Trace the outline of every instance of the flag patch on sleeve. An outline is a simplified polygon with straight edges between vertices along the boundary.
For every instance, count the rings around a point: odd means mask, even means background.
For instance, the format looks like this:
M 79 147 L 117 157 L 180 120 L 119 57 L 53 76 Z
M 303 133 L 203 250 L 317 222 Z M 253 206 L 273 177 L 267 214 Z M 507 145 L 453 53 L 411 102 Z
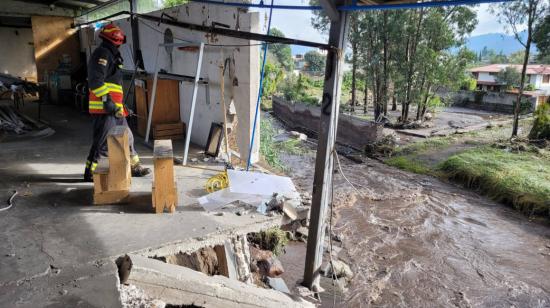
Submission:
M 107 59 L 100 58 L 98 61 L 98 64 L 105 66 L 107 65 Z

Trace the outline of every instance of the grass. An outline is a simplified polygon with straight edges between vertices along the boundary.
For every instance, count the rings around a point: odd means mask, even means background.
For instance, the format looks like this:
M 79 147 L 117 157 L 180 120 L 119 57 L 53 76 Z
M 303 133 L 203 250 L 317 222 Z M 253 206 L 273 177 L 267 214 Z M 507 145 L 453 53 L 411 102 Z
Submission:
M 413 157 L 407 156 L 396 156 L 383 161 L 388 165 L 396 167 L 400 169 L 415 173 L 422 174 L 433 174 L 432 170 L 423 163 L 417 160 Z
M 261 118 L 260 141 L 260 153 L 269 166 L 281 171 L 285 171 L 286 169 L 280 158 L 281 153 L 285 153 L 297 155 L 302 154 L 304 150 L 300 146 L 301 141 L 297 139 L 290 139 L 279 142 L 273 142 L 274 137 L 278 135 L 278 131 L 273 125 L 272 120 L 265 118 Z
M 514 153 L 489 147 L 472 149 L 450 157 L 439 166 L 440 170 L 450 179 L 460 181 L 468 187 L 477 189 L 499 202 L 510 204 L 522 212 L 529 215 L 540 215 L 550 217 L 550 160 L 527 152 Z
M 284 248 L 288 243 L 289 240 L 286 232 L 276 226 L 271 228 L 257 233 L 252 233 L 248 235 L 248 240 L 252 243 L 258 245 L 259 248 L 265 250 L 269 250 L 273 252 L 277 256 L 284 252 Z
M 396 152 L 397 155 L 424 152 L 431 150 L 435 150 L 444 148 L 450 145 L 456 141 L 456 138 L 451 136 L 447 137 L 434 137 L 411 143 L 397 149 Z

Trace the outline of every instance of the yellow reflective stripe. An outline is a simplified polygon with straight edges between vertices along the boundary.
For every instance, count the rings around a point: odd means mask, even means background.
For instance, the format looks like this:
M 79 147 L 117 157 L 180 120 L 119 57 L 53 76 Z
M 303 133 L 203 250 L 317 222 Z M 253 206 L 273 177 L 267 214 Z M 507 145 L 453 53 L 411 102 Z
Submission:
M 120 29 L 115 27 L 114 28 L 108 29 L 102 29 L 101 32 L 108 33 L 116 31 L 120 31 Z
M 135 155 L 131 157 L 131 165 L 135 165 L 139 164 L 140 160 L 138 156 L 139 155 Z
M 95 89 L 91 89 L 91 90 L 96 96 L 100 97 L 108 93 L 109 91 L 109 89 L 106 84 L 103 84 L 103 85 Z
M 89 107 L 92 109 L 103 109 L 103 103 L 99 101 L 100 102 L 94 101 L 90 101 L 89 103 Z
M 105 82 L 105 84 L 111 93 L 112 92 L 122 93 L 123 89 L 122 86 L 117 84 Z
M 92 172 L 95 171 L 96 168 L 98 163 L 97 162 L 93 162 L 95 163 L 92 163 L 90 168 Z
M 123 109 L 123 104 L 121 103 L 115 103 L 115 106 L 118 108 Z

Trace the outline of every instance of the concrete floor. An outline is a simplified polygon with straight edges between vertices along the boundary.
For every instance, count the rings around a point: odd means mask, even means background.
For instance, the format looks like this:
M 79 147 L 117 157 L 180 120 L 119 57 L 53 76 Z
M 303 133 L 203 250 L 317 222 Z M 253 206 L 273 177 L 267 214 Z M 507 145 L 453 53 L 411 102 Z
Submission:
M 176 167 L 180 203 L 175 214 L 153 214 L 151 206 L 151 176 L 133 180 L 131 201 L 128 205 L 92 206 L 93 187 L 91 183 L 82 183 L 81 179 L 85 160 L 91 141 L 91 122 L 88 116 L 79 113 L 69 107 L 47 105 L 43 107 L 42 117 L 56 132 L 53 136 L 43 138 L 4 143 L 0 143 L 0 199 L 7 200 L 13 190 L 20 192 L 14 201 L 14 207 L 0 213 L 0 307 L 34 307 L 51 306 L 74 307 L 116 307 L 121 305 L 117 289 L 118 279 L 113 259 L 130 252 L 148 256 L 174 251 L 186 251 L 222 241 L 231 234 L 242 234 L 262 229 L 280 223 L 280 217 L 268 217 L 256 214 L 241 216 L 230 214 L 219 216 L 204 211 L 196 205 L 196 198 L 205 194 L 204 187 L 205 180 L 216 172 L 182 167 Z M 137 148 L 144 165 L 151 167 L 151 149 L 136 141 Z M 27 104 L 27 114 L 34 117 L 35 106 Z M 177 144 L 175 153 L 183 153 Z

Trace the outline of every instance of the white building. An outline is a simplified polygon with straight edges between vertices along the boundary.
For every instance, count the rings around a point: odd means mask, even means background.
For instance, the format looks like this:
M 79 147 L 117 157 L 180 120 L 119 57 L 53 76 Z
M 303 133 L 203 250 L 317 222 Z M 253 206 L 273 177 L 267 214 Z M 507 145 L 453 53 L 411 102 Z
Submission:
M 536 89 L 533 91 L 525 91 L 526 95 L 538 97 L 537 101 L 539 104 L 548 100 L 550 93 L 550 65 L 536 64 L 527 65 L 526 78 L 526 83 L 531 85 Z M 477 81 L 477 86 L 478 90 L 489 91 L 500 91 L 506 89 L 502 89 L 503 84 L 497 82 L 496 75 L 508 67 L 511 67 L 521 73 L 522 69 L 522 65 L 508 64 L 492 64 L 487 66 L 476 67 L 469 70 Z

